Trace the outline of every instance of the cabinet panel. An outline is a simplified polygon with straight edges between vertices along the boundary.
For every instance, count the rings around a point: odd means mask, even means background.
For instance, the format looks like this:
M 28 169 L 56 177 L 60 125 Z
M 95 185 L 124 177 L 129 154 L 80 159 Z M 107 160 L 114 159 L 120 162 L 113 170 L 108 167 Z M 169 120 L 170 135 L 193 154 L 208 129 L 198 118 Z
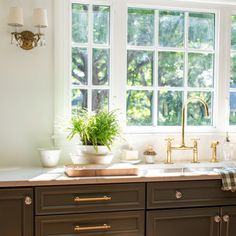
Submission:
M 149 236 L 219 236 L 220 223 L 216 223 L 214 219 L 215 216 L 219 215 L 219 208 L 192 208 L 188 209 L 183 209 L 165 210 L 147 211 L 147 226 L 146 235 Z
M 74 213 L 94 212 L 98 212 L 120 210 L 137 210 L 145 208 L 145 184 L 141 183 L 137 184 L 112 184 L 102 185 L 70 186 L 44 187 L 40 187 L 36 188 L 36 215 L 51 214 Z
M 90 214 L 76 214 L 66 215 L 44 216 L 36 216 L 36 236 L 47 236 L 51 235 L 58 236 L 64 235 L 77 236 L 77 235 L 84 236 L 92 235 L 101 236 L 140 236 L 144 236 L 144 211 L 133 211 L 129 212 L 113 212 Z
M 27 202 L 31 204 L 27 205 L 25 202 L 25 197 L 28 196 L 33 197 L 33 191 L 30 189 L 0 189 L 0 236 L 33 236 L 33 203 Z
M 236 204 L 236 193 L 222 191 L 221 188 L 222 185 L 220 180 L 205 180 L 201 181 L 179 181 L 165 182 L 147 183 L 147 208 L 150 209 L 173 208 L 205 206 L 212 206 L 231 205 Z
M 235 236 L 236 234 L 236 206 L 231 206 L 229 207 L 223 207 L 222 210 L 222 214 L 221 212 L 222 217 L 222 221 L 221 236 Z

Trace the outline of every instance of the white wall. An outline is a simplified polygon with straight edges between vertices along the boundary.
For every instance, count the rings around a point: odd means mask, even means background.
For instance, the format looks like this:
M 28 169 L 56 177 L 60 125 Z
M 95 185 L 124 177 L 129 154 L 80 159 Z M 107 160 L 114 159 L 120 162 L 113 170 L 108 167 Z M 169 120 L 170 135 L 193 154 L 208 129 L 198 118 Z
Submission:
M 53 98 L 54 94 L 53 83 L 53 72 L 54 70 L 53 57 L 54 50 L 53 45 L 53 0 L 24 0 L 20 1 L 12 0 L 0 0 L 0 167 L 4 166 L 27 165 L 38 165 L 39 163 L 37 148 L 41 146 L 47 146 L 51 145 L 51 141 L 50 137 L 53 131 Z M 10 6 L 22 6 L 24 13 L 25 26 L 22 28 L 34 30 L 31 25 L 31 20 L 33 8 L 40 7 L 48 9 L 49 27 L 45 30 L 47 43 L 46 48 L 39 48 L 28 51 L 23 50 L 10 44 L 10 33 L 12 29 L 7 24 L 7 17 Z

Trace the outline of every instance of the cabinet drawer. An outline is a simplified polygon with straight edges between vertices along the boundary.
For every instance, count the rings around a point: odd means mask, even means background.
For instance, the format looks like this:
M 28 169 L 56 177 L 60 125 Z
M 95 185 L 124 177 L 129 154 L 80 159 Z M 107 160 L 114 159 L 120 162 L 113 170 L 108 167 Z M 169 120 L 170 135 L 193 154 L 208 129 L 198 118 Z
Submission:
M 172 208 L 186 207 L 197 206 L 212 206 L 225 205 L 236 204 L 236 194 L 229 191 L 225 192 L 221 190 L 221 180 L 204 180 L 202 181 L 192 181 L 168 182 L 148 183 L 147 188 L 147 209 Z
M 145 184 L 121 184 L 99 185 L 76 186 L 44 187 L 40 187 L 36 188 L 36 214 L 40 215 L 45 214 L 54 214 L 73 213 L 96 212 L 102 211 L 125 210 L 136 210 L 145 208 Z
M 112 212 L 91 214 L 76 214 L 68 215 L 46 216 L 36 216 L 36 236 L 43 236 L 52 235 L 56 236 L 63 235 L 77 235 L 84 236 L 88 235 L 105 236 L 103 235 L 112 236 L 144 236 L 144 211 L 132 211 L 128 212 Z

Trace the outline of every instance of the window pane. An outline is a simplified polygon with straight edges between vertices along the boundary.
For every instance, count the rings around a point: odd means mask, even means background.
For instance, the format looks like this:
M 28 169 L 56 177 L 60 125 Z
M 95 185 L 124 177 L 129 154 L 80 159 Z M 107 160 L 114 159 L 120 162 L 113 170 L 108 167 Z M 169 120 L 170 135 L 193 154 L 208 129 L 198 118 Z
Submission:
M 236 88 L 236 54 L 233 55 L 232 53 L 231 58 L 231 70 L 230 83 L 230 87 L 232 88 Z
M 191 53 L 189 53 L 188 56 L 188 86 L 191 87 L 213 87 L 214 81 L 213 76 L 214 78 L 214 58 L 213 54 L 192 53 Z
M 128 11 L 128 44 L 130 45 L 134 45 L 149 46 L 154 44 L 154 10 L 141 9 L 137 9 L 129 8 Z
M 93 37 L 94 43 L 103 44 L 108 44 L 109 42 L 109 28 L 110 22 L 109 24 L 110 18 L 110 7 L 106 6 L 93 6 Z
M 236 125 L 236 92 L 231 92 L 230 95 L 230 125 Z
M 232 16 L 232 20 L 231 35 L 231 48 L 234 50 L 236 50 L 236 16 Z
M 153 125 L 152 116 L 152 110 L 153 92 L 149 91 L 128 91 L 127 94 L 127 124 L 130 125 L 142 126 L 149 125 Z
M 129 50 L 128 53 L 128 59 L 127 57 L 128 63 L 128 85 L 131 86 L 151 86 L 153 83 L 153 72 L 154 56 L 154 52 L 148 51 L 139 51 Z
M 215 18 L 214 14 L 204 13 L 189 13 L 189 46 L 190 48 L 203 49 L 214 49 L 214 40 Z
M 87 108 L 87 90 L 79 89 L 72 89 L 72 112 L 75 113 L 77 111 L 82 109 L 83 108 Z
M 93 90 L 92 93 L 92 109 L 93 111 L 104 110 L 108 110 L 109 106 L 109 91 L 107 90 Z
M 184 43 L 184 13 L 171 11 L 160 11 L 159 16 L 160 20 L 159 25 L 159 45 L 165 47 L 183 47 Z
M 158 125 L 164 125 L 171 126 L 180 125 L 181 123 L 181 112 L 182 108 L 183 92 L 179 91 L 171 92 L 173 91 L 160 91 L 158 94 Z
M 93 49 L 93 76 L 92 81 L 93 79 L 93 85 L 107 85 L 109 84 L 110 70 L 110 50 L 108 49 Z
M 87 85 L 88 81 L 88 54 L 87 49 L 83 48 L 72 48 L 72 81 L 73 85 Z
M 158 65 L 159 63 L 158 70 L 158 80 L 159 86 L 167 86 L 178 87 L 183 86 L 184 68 L 184 54 L 179 52 L 159 52 Z
M 203 99 L 208 105 L 209 109 L 209 117 L 205 117 L 205 113 L 204 106 L 199 102 L 191 102 L 188 104 L 187 111 L 188 111 L 187 118 L 187 124 L 193 126 L 197 126 L 212 125 L 212 101 L 213 97 L 211 92 L 189 92 L 188 94 L 188 98 L 193 97 L 199 97 Z
M 74 3 L 72 5 L 72 40 L 77 43 L 87 43 L 88 41 L 88 5 L 85 5 Z

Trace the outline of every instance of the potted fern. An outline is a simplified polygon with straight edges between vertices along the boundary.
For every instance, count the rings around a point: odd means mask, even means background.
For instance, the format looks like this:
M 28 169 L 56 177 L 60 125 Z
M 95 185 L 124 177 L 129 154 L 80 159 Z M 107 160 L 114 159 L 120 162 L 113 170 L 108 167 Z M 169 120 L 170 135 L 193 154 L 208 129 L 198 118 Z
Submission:
M 112 144 L 116 138 L 120 133 L 120 131 L 116 113 L 115 111 L 99 111 L 96 113 L 90 113 L 86 110 L 82 110 L 76 115 L 72 117 L 71 122 L 71 126 L 69 129 L 70 132 L 68 136 L 68 140 L 74 139 L 75 135 L 79 135 L 81 143 L 80 150 L 84 156 L 90 160 L 90 162 L 100 164 L 110 162 L 112 159 L 110 154 Z M 111 160 L 107 160 L 107 156 L 109 156 Z

